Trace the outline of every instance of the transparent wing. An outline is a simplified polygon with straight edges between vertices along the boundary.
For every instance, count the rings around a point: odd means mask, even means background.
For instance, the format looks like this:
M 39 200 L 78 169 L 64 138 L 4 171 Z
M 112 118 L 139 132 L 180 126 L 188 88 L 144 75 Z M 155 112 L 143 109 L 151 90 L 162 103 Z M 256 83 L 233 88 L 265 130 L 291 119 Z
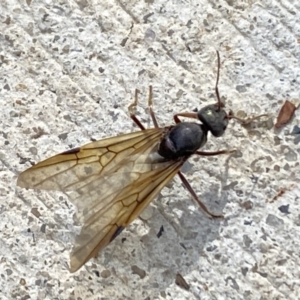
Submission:
M 28 188 L 63 191 L 69 193 L 69 200 L 77 207 L 79 219 L 83 225 L 81 232 L 76 238 L 74 247 L 71 256 L 71 272 L 75 272 L 79 268 L 108 244 L 129 224 L 137 217 L 160 191 L 176 174 L 184 161 L 166 161 L 156 153 L 158 143 L 167 129 L 155 128 L 97 141 L 57 155 L 43 161 L 25 171 L 19 175 L 17 184 L 22 187 Z
M 157 128 L 140 131 L 105 139 L 87 144 L 81 147 L 70 150 L 47 159 L 35 165 L 21 173 L 18 178 L 17 185 L 24 188 L 31 188 L 35 189 L 67 191 L 76 189 L 78 184 L 84 184 L 94 176 L 100 176 L 116 170 L 122 161 L 135 153 L 141 153 L 148 148 L 150 144 L 156 145 L 163 133 L 163 129 Z
M 81 232 L 76 238 L 75 244 L 71 256 L 70 271 L 74 272 L 77 270 L 91 258 L 96 256 L 98 252 L 111 242 L 115 237 L 143 211 L 152 200 L 161 190 L 175 175 L 183 164 L 183 160 L 175 161 L 168 161 L 158 160 L 150 155 L 133 156 L 124 167 L 117 172 L 101 178 L 100 182 L 94 181 L 83 187 L 70 195 L 70 200 L 74 203 L 81 203 L 79 213 L 79 217 L 83 225 Z M 92 203 L 92 205 L 88 205 L 84 202 Z M 127 166 L 131 169 L 129 172 Z

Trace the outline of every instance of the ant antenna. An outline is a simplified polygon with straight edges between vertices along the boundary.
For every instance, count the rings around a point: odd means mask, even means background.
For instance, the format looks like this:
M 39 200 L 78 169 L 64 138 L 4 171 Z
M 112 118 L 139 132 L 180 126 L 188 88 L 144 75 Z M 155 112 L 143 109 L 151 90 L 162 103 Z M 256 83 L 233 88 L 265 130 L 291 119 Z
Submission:
M 218 49 L 216 52 L 217 52 L 218 64 L 217 78 L 216 80 L 215 91 L 218 102 L 218 111 L 222 110 L 220 109 L 225 105 L 221 102 L 220 97 L 218 87 L 220 72 L 220 57 Z

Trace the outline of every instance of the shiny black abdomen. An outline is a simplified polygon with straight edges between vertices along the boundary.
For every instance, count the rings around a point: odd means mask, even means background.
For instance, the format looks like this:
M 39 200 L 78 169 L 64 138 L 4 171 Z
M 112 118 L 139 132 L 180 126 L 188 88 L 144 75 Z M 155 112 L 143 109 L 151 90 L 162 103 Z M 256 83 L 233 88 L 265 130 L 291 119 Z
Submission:
M 183 122 L 175 125 L 163 138 L 159 146 L 158 153 L 162 156 L 167 159 L 175 159 L 181 157 L 188 156 L 192 154 L 205 144 L 207 140 L 207 132 L 206 127 L 201 124 L 185 122 Z

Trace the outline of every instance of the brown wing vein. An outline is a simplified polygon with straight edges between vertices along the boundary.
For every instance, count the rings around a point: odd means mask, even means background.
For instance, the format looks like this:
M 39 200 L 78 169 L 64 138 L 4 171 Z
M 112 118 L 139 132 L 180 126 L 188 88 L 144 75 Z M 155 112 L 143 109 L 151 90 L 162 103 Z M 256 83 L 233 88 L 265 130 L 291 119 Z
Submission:
M 81 147 L 79 152 L 75 154 L 59 154 L 43 161 L 21 173 L 19 176 L 17 184 L 22 187 L 29 188 L 66 191 L 70 189 L 72 184 L 82 181 L 90 176 L 108 173 L 115 166 L 119 164 L 124 159 L 135 152 L 140 151 L 131 145 L 140 145 L 141 148 L 145 145 L 158 142 L 162 134 L 162 129 L 154 129 L 131 133 L 91 143 Z M 113 158 L 109 158 L 104 166 L 101 165 L 101 158 L 111 154 L 107 148 L 116 144 L 118 142 L 119 152 Z M 127 142 L 128 138 L 130 141 L 129 145 Z M 121 139 L 122 143 L 117 141 Z M 90 152 L 94 152 L 92 156 Z M 94 144 L 98 146 L 96 148 Z
M 77 236 L 71 258 L 71 271 L 74 272 L 109 243 L 119 229 L 125 227 L 134 220 L 160 191 L 174 176 L 185 160 L 171 161 L 166 161 L 157 155 L 156 150 L 159 141 L 164 133 L 169 128 L 156 128 L 123 135 L 91 143 L 79 148 L 78 152 L 60 154 L 41 162 L 20 174 L 17 184 L 22 187 L 64 191 L 69 193 L 69 200 L 75 204 L 78 210 L 78 216 L 83 225 L 80 235 Z
M 75 244 L 71 257 L 71 270 L 73 273 L 92 257 L 94 256 L 109 243 L 116 231 L 120 226 L 125 227 L 133 221 L 147 206 L 160 191 L 164 187 L 166 183 L 170 181 L 178 171 L 184 161 L 169 161 L 167 167 L 165 164 L 163 167 L 141 174 L 139 179 L 136 179 L 128 184 L 122 189 L 116 190 L 112 195 L 113 202 L 103 210 L 96 206 L 88 212 L 84 219 L 84 225 L 80 234 L 77 238 Z M 125 207 L 123 203 L 126 199 L 132 199 Z M 101 206 L 102 199 L 100 198 L 98 204 Z M 113 183 L 114 176 L 110 177 Z

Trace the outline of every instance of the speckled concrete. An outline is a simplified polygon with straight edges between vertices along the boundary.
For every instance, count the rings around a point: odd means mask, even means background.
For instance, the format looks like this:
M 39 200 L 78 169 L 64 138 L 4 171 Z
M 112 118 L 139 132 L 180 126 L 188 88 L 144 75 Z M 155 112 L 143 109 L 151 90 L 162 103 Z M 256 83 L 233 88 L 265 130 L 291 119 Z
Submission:
M 300 4 L 296 1 L 164 1 L 110 1 L 64 0 L 24 1 L 2 0 L 0 4 L 0 132 L 0 299 L 270 299 L 300 299 L 300 262 L 299 137 L 291 134 L 295 125 L 299 125 L 299 113 L 281 130 L 274 130 L 272 123 L 285 100 L 299 101 L 300 65 Z M 233 120 L 222 138 L 209 138 L 205 151 L 238 148 L 236 155 L 210 158 L 194 157 L 184 166 L 183 171 L 199 196 L 212 212 L 225 214 L 225 220 L 209 220 L 193 202 L 177 178 L 163 190 L 146 212 L 144 222 L 137 220 L 108 247 L 75 274 L 69 274 L 68 265 L 74 234 L 81 229 L 73 220 L 74 208 L 62 193 L 26 190 L 15 187 L 17 175 L 34 163 L 60 152 L 96 139 L 136 130 L 127 114 L 127 107 L 132 101 L 135 88 L 141 90 L 138 116 L 147 126 L 151 125 L 146 111 L 148 86 L 154 86 L 154 108 L 161 125 L 171 124 L 174 113 L 196 109 L 215 101 L 216 49 L 220 51 L 222 63 L 219 89 L 226 106 L 241 117 L 267 113 L 269 117 L 245 127 Z M 190 286 L 189 292 L 174 284 L 177 272 L 181 274 Z M 163 236 L 156 238 L 162 224 L 164 228 Z

